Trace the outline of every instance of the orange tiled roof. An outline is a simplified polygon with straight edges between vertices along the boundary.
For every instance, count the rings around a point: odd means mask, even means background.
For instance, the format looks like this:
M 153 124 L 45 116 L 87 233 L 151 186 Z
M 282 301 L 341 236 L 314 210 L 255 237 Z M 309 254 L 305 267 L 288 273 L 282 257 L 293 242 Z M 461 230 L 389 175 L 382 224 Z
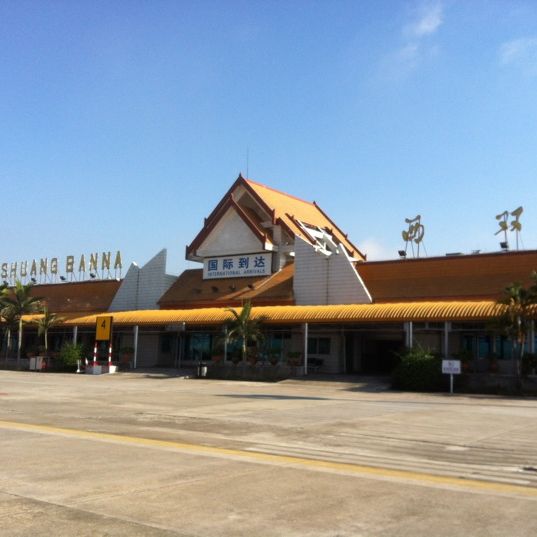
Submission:
M 107 311 L 121 283 L 116 280 L 96 280 L 94 281 L 70 282 L 54 284 L 37 284 L 32 287 L 32 296 L 44 297 L 43 298 L 50 312 L 59 313 L 79 313 L 100 312 Z
M 511 283 L 517 281 L 524 284 L 529 284 L 532 271 L 537 269 L 537 251 L 512 252 L 413 259 L 358 263 L 357 269 L 375 302 L 423 301 L 427 300 L 482 299 L 496 300 L 501 296 L 503 289 Z
M 162 309 L 179 308 L 224 307 L 241 305 L 244 301 L 248 300 L 257 305 L 280 304 L 294 304 L 293 285 L 294 264 L 290 264 L 271 276 L 234 278 L 203 280 L 203 269 L 191 269 L 184 271 L 166 293 L 159 299 L 159 305 Z
M 325 229 L 329 229 L 332 234 L 338 241 L 344 245 L 350 254 L 361 258 L 365 258 L 358 249 L 327 215 L 322 210 L 315 202 L 309 202 L 254 181 L 245 178 L 244 181 L 250 188 L 268 207 L 274 211 L 274 217 L 281 220 L 283 224 L 295 234 L 309 241 L 310 239 L 304 232 L 298 221 Z

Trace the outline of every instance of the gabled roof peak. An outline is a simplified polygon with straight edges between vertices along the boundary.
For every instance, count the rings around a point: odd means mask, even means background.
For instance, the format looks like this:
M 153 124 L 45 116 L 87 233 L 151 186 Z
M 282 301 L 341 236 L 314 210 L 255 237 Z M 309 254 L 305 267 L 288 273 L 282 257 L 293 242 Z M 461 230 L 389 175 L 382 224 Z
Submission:
M 204 227 L 193 241 L 187 248 L 187 258 L 193 258 L 196 254 L 196 249 L 210 230 L 215 228 L 216 224 L 222 216 L 225 209 L 232 203 L 242 207 L 246 205 L 242 200 L 244 192 L 259 208 L 259 212 L 267 215 L 273 224 L 280 224 L 287 234 L 291 236 L 297 235 L 311 242 L 312 240 L 308 234 L 304 232 L 298 221 L 324 229 L 329 229 L 337 242 L 343 244 L 350 256 L 365 259 L 365 257 L 343 232 L 315 202 L 310 202 L 245 177 L 240 172 L 238 177 L 205 221 Z M 240 195 L 234 196 L 241 187 Z

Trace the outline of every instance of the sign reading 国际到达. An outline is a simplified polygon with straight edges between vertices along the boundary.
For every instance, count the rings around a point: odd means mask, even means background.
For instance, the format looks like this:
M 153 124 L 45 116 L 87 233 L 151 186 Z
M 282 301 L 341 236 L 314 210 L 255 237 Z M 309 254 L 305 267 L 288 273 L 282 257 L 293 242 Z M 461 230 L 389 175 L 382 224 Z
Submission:
M 271 254 L 265 253 L 243 254 L 242 255 L 204 258 L 203 279 L 210 279 L 259 276 L 271 274 L 271 267 L 272 261 Z

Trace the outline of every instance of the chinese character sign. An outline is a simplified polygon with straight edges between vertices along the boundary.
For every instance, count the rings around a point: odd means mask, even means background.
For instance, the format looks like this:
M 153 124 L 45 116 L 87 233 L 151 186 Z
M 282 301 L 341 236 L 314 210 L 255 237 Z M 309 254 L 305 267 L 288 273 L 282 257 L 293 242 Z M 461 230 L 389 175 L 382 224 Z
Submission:
M 424 227 L 421 221 L 421 215 L 418 214 L 415 218 L 405 218 L 405 221 L 408 225 L 408 229 L 402 231 L 402 236 L 405 242 L 405 253 L 407 250 L 409 242 L 410 244 L 414 255 L 414 244 L 418 245 L 417 246 L 417 257 L 419 257 L 420 244 L 423 240 L 424 234 Z
M 515 232 L 516 240 L 516 248 L 519 249 L 519 233 L 521 232 L 522 226 L 520 221 L 520 217 L 523 212 L 523 207 L 521 206 L 511 212 L 506 210 L 496 216 L 496 220 L 498 220 L 499 229 L 496 231 L 495 236 L 503 232 L 503 241 L 507 247 L 508 243 L 508 239 L 507 235 L 508 231 Z M 509 216 L 514 218 L 509 222 Z
M 522 226 L 519 220 L 520 216 L 523 212 L 523 208 L 524 207 L 520 206 L 512 212 L 509 214 L 514 217 L 515 217 L 515 220 L 511 221 L 511 231 L 520 232 L 522 228 Z
M 500 228 L 495 234 L 496 236 L 500 233 L 504 233 L 504 241 L 507 242 L 508 221 L 509 211 L 505 211 L 495 216 L 497 221 L 498 219 L 498 224 Z
M 204 259 L 204 270 L 203 275 L 204 279 L 211 279 L 267 275 L 271 275 L 272 258 L 270 253 L 256 253 L 254 254 L 209 258 Z

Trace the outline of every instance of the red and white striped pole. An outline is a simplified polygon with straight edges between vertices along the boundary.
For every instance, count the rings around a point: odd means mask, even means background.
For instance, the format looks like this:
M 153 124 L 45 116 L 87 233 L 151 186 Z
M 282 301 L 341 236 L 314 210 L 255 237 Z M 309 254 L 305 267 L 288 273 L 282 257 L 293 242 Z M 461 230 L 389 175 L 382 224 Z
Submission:
M 96 366 L 97 364 L 97 356 L 98 348 L 97 343 L 96 341 L 94 346 L 93 361 L 93 366 Z
M 109 344 L 108 355 L 108 363 L 109 369 L 112 364 L 112 343 L 111 340 Z

